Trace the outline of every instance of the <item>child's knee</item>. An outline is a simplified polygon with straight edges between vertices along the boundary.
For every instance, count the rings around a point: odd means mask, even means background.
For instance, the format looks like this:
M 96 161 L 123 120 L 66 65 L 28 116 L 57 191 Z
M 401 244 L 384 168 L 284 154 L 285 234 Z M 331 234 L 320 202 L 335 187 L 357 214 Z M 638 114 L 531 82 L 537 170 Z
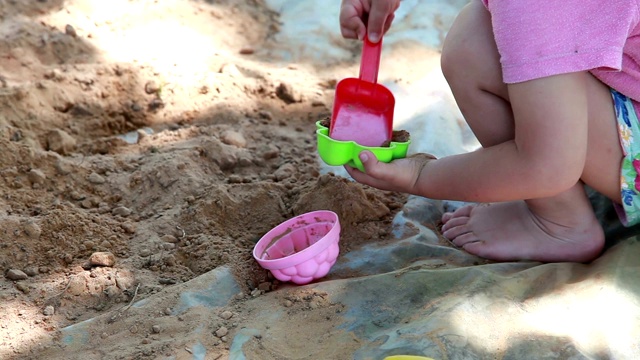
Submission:
M 465 73 L 464 69 L 469 69 L 470 64 L 469 62 L 473 55 L 468 49 L 463 46 L 460 46 L 461 41 L 449 41 L 443 48 L 441 56 L 441 66 L 442 72 L 445 78 L 450 84 L 457 81 L 457 79 L 468 77 L 463 75 Z
M 451 84 L 461 80 L 469 79 L 469 74 L 476 70 L 480 70 L 479 62 L 484 63 L 488 61 L 492 61 L 498 58 L 496 52 L 491 26 L 491 21 L 486 10 L 480 1 L 474 1 L 465 6 L 454 22 L 444 41 L 441 58 L 441 65 L 442 71 L 447 81 Z

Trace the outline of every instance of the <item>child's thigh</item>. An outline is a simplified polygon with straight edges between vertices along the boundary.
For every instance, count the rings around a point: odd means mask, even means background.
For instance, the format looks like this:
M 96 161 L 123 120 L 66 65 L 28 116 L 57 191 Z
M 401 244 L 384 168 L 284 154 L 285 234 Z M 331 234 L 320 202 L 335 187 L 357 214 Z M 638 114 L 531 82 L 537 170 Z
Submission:
M 610 88 L 592 76 L 589 76 L 588 88 L 589 124 L 587 156 L 582 178 L 585 183 L 612 199 L 616 201 L 620 201 L 620 167 L 623 156 L 615 113 L 613 100 L 611 94 Z

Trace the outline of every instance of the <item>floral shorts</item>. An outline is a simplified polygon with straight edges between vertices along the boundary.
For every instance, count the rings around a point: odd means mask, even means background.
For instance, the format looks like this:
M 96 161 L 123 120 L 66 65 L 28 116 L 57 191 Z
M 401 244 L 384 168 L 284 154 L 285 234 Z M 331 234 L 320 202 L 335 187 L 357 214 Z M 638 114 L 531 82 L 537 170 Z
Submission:
M 632 226 L 640 222 L 640 124 L 635 109 L 633 100 L 618 92 L 612 89 L 611 91 L 613 99 L 616 116 L 618 124 L 619 136 L 624 156 L 621 169 L 621 191 L 622 205 L 614 204 L 622 224 L 625 226 Z

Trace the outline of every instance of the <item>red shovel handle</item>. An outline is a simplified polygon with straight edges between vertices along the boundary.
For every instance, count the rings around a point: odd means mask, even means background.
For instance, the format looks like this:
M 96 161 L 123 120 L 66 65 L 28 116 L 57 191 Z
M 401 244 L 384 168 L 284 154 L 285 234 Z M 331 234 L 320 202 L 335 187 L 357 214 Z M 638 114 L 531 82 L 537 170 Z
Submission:
M 380 62 L 381 53 L 382 45 L 382 38 L 376 43 L 371 42 L 368 38 L 368 36 L 365 36 L 363 46 L 360 70 L 360 80 L 366 81 L 372 83 L 377 83 L 377 79 Z

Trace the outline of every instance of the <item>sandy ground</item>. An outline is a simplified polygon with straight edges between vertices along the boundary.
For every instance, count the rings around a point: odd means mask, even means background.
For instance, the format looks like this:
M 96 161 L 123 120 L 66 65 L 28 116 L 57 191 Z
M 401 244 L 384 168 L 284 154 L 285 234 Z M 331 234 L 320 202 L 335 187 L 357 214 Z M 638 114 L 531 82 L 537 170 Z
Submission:
M 185 1 L 117 0 L 0 1 L 0 248 L 0 358 L 65 358 L 63 351 L 54 345 L 59 329 L 127 306 L 132 302 L 165 292 L 220 266 L 228 265 L 243 288 L 232 308 L 210 323 L 212 358 L 226 358 L 235 323 L 249 312 L 266 310 L 275 304 L 243 306 L 246 299 L 281 287 L 251 257 L 252 246 L 267 230 L 292 216 L 315 209 L 336 210 L 343 224 L 342 255 L 365 242 L 388 240 L 392 217 L 406 200 L 404 196 L 367 188 L 330 174 L 321 175 L 315 147 L 315 121 L 328 115 L 336 81 L 347 75 L 328 67 L 319 72 L 309 64 L 275 61 L 270 50 L 282 48 L 273 38 L 280 27 L 279 17 L 260 0 Z M 171 329 L 194 328 L 189 317 L 164 316 L 171 310 L 158 305 L 153 313 L 131 312 L 128 323 L 115 318 L 91 337 L 105 340 L 127 327 L 127 336 L 119 339 L 123 349 L 104 358 L 188 358 L 189 351 L 158 340 Z M 320 318 L 336 311 L 335 305 L 323 303 L 322 293 L 282 292 L 280 306 L 290 306 L 292 318 L 299 317 L 301 324 L 309 320 L 299 312 L 312 307 Z M 356 55 L 356 44 L 337 39 L 342 50 Z M 163 316 L 161 328 L 154 320 Z

